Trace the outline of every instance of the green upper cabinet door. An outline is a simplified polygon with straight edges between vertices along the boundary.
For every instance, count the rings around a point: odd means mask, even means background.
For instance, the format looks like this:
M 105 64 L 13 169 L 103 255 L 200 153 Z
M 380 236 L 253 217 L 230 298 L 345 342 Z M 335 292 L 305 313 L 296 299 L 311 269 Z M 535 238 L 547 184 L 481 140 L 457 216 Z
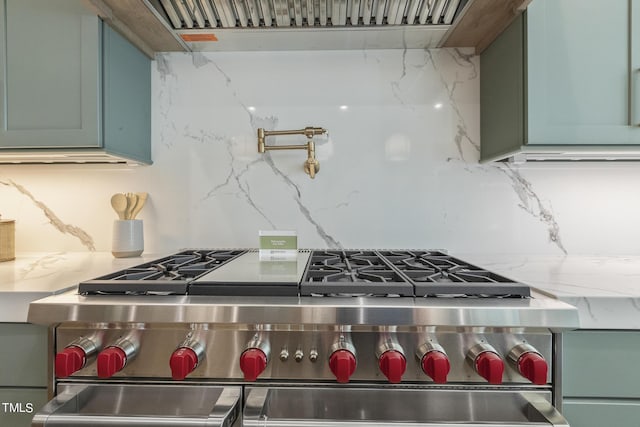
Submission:
M 76 0 L 0 0 L 0 148 L 76 147 L 100 147 L 102 143 L 100 124 L 101 106 L 100 73 L 101 69 L 100 56 L 101 24 L 99 18 Z
M 509 158 L 516 160 L 577 160 L 640 159 L 640 0 L 535 0 L 481 55 L 480 99 L 481 109 L 481 161 L 491 161 Z
M 528 128 L 527 144 L 560 145 L 615 145 L 640 144 L 640 97 L 639 90 L 640 48 L 640 0 L 534 0 L 526 11 L 526 53 Z
M 103 85 L 103 112 L 102 116 L 103 146 L 108 153 L 143 163 L 151 163 L 151 60 L 143 54 L 119 34 L 108 26 L 104 24 L 102 49 L 103 53 L 102 81 Z

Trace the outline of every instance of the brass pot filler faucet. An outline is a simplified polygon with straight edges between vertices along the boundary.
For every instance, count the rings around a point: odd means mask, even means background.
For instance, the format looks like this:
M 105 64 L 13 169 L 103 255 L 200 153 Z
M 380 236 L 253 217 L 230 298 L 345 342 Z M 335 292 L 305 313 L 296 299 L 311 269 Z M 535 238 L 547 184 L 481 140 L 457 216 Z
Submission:
M 315 142 L 312 140 L 313 136 L 327 133 L 326 129 L 318 127 L 307 127 L 303 129 L 293 130 L 266 131 L 262 128 L 258 128 L 257 132 L 258 140 L 258 152 L 263 153 L 267 150 L 278 150 L 301 149 L 307 149 L 308 157 L 304 164 L 304 171 L 313 179 L 319 171 L 320 167 L 318 160 L 315 157 Z M 307 138 L 307 143 L 298 145 L 275 145 L 267 146 L 264 139 L 268 136 L 277 136 L 279 135 L 305 135 Z

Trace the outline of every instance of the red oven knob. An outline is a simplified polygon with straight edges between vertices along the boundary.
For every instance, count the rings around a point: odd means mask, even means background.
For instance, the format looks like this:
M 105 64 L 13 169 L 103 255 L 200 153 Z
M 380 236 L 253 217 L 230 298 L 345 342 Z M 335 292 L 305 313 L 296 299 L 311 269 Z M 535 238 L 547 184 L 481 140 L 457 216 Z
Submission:
M 543 357 L 539 354 L 535 352 L 526 352 L 519 359 L 517 365 L 519 371 L 522 376 L 530 380 L 533 384 L 540 385 L 546 384 L 547 380 L 548 365 Z
M 58 378 L 65 378 L 71 375 L 77 371 L 83 368 L 86 362 L 86 355 L 84 350 L 76 346 L 69 346 L 62 351 L 56 354 L 55 361 L 55 373 Z
M 190 374 L 198 366 L 198 357 L 195 351 L 190 348 L 182 347 L 174 351 L 170 358 L 170 362 L 169 362 L 172 374 L 172 378 L 175 380 L 184 380 L 188 374 Z
M 389 350 L 382 354 L 379 359 L 379 367 L 381 371 L 387 378 L 390 383 L 397 383 L 401 382 L 401 378 L 406 369 L 406 360 L 404 356 L 401 352 L 394 350 Z
M 240 358 L 240 367 L 244 375 L 244 379 L 247 381 L 256 381 L 257 377 L 265 370 L 268 361 L 265 353 L 261 350 L 257 348 L 249 348 L 243 352 Z
M 109 378 L 124 368 L 127 359 L 126 356 L 125 351 L 118 347 L 108 347 L 97 355 L 97 373 L 99 378 Z
M 485 351 L 478 355 L 475 360 L 475 368 L 478 374 L 487 380 L 491 384 L 501 384 L 504 370 L 504 363 L 499 355 L 490 351 Z
M 436 350 L 432 350 L 425 354 L 421 361 L 421 365 L 423 372 L 429 376 L 434 382 L 434 383 L 443 384 L 447 382 L 447 376 L 450 371 L 450 364 L 449 359 L 446 354 Z
M 356 359 L 353 353 L 348 350 L 341 349 L 333 352 L 330 357 L 329 364 L 330 369 L 335 376 L 338 383 L 348 383 L 351 376 L 355 371 L 356 367 Z

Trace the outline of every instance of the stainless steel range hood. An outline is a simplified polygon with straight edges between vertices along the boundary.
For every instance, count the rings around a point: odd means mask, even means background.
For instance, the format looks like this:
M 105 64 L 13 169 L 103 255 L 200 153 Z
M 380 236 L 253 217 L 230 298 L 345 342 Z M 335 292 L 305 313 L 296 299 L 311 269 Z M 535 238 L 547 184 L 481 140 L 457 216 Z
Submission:
M 148 7 L 171 28 L 191 51 L 286 50 L 417 48 L 431 48 L 440 47 L 447 33 L 472 2 L 465 0 L 144 0 Z

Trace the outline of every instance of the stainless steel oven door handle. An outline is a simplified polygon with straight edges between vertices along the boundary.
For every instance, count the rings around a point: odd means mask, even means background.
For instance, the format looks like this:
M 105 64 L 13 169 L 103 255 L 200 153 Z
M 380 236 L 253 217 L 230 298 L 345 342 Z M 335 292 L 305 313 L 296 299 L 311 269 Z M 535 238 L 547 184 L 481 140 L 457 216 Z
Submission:
M 236 387 L 225 387 L 222 392 L 210 414 L 210 419 L 220 420 L 220 427 L 230 427 L 240 415 L 240 410 L 241 410 L 239 402 L 241 394 L 241 389 Z
M 313 391 L 298 389 L 293 391 L 275 388 L 249 388 L 243 416 L 243 427 L 356 427 L 392 425 L 396 427 L 525 427 L 530 426 L 569 427 L 568 423 L 546 398 L 544 393 L 495 392 L 479 391 L 468 393 L 463 391 L 459 392 L 430 390 L 368 390 L 324 389 L 318 388 Z M 483 400 L 486 393 L 495 393 L 490 406 L 473 404 L 476 399 Z M 466 406 L 478 412 L 469 413 L 467 418 L 460 418 L 460 408 Z M 352 411 L 346 409 L 344 401 L 358 406 Z M 417 408 L 421 403 L 426 407 Z
M 241 387 L 174 386 L 102 385 L 64 385 L 61 392 L 43 407 L 33 418 L 32 427 L 66 426 L 71 427 L 118 426 L 155 427 L 185 427 L 189 426 L 230 427 L 240 415 Z
M 570 427 L 568 421 L 563 416 L 549 401 L 538 395 L 526 393 L 522 393 L 523 397 L 529 402 L 529 412 L 528 416 L 531 421 L 543 421 L 548 423 L 552 426 L 559 427 Z
M 89 387 L 85 385 L 76 385 L 71 387 L 70 387 L 57 395 L 51 400 L 39 411 L 35 415 L 32 421 L 31 427 L 43 427 L 52 424 L 48 424 L 49 418 L 54 414 L 65 408 Z

